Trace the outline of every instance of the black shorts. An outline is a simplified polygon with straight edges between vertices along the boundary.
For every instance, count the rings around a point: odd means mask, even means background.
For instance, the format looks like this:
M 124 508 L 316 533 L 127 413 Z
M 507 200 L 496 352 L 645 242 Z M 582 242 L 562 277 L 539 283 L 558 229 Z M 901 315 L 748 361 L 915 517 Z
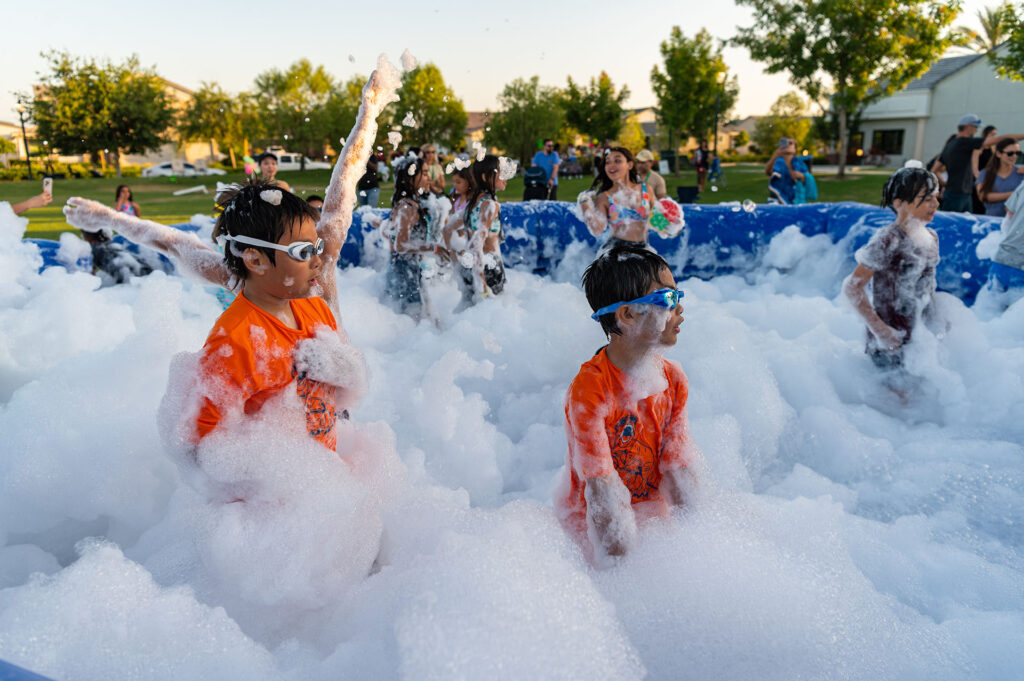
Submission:
M 386 277 L 387 295 L 398 302 L 400 307 L 404 311 L 408 306 L 422 303 L 421 292 L 421 281 L 420 258 L 415 255 L 392 254 Z

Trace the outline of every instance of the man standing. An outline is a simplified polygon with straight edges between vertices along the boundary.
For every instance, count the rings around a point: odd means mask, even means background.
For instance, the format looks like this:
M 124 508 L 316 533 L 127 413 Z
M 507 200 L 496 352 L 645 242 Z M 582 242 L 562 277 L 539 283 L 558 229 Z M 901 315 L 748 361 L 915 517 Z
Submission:
M 651 169 L 654 162 L 654 157 L 651 151 L 644 149 L 636 153 L 635 162 L 636 170 L 639 178 L 645 185 L 656 200 L 660 200 L 667 197 L 667 190 L 665 181 L 661 175 Z
M 552 139 L 546 138 L 543 142 L 543 151 L 536 152 L 530 164 L 536 166 L 543 168 L 547 174 L 548 178 L 547 182 L 549 191 L 547 199 L 552 201 L 557 200 L 558 172 L 560 161 L 558 153 L 554 151 L 554 143 Z
M 976 114 L 965 114 L 958 122 L 958 133 L 945 147 L 930 169 L 934 173 L 939 174 L 944 167 L 948 173 L 948 178 L 940 209 L 944 211 L 957 212 L 970 212 L 972 207 L 971 191 L 975 180 L 973 170 L 972 156 L 983 148 L 992 146 L 1005 138 L 1019 140 L 1024 139 L 1024 135 L 1005 135 L 1001 136 L 991 135 L 985 139 L 974 137 L 982 121 Z

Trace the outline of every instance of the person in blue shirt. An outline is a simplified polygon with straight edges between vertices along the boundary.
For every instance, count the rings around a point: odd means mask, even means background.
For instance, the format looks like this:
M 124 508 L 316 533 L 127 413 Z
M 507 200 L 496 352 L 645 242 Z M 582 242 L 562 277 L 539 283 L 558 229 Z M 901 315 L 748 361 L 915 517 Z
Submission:
M 560 157 L 554 149 L 554 143 L 553 139 L 547 138 L 543 140 L 543 150 L 535 153 L 530 165 L 542 167 L 546 172 L 548 177 L 548 185 L 549 191 L 547 199 L 552 201 L 557 200 L 558 174 L 560 162 Z
M 769 201 L 786 205 L 802 204 L 817 198 L 817 191 L 803 157 L 796 156 L 796 141 L 792 138 L 782 137 L 776 150 L 766 166 L 766 173 L 770 175 L 769 190 Z

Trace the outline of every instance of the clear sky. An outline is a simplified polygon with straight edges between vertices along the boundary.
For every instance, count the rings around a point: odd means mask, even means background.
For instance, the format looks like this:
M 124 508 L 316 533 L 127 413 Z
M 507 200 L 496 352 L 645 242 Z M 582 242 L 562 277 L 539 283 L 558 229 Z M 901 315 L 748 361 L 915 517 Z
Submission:
M 629 86 L 629 107 L 655 105 L 648 77 L 653 66 L 660 63 L 659 46 L 676 24 L 690 37 L 704 26 L 718 39 L 733 36 L 736 26 L 750 24 L 749 9 L 732 5 L 732 0 L 671 0 L 644 3 L 568 0 L 534 0 L 431 3 L 395 2 L 291 2 L 182 0 L 171 3 L 49 0 L 42 2 L 7 3 L 3 11 L 4 29 L 0 47 L 0 120 L 16 121 L 14 91 L 29 92 L 46 65 L 39 52 L 49 49 L 66 50 L 76 55 L 110 58 L 118 62 L 133 53 L 167 79 L 195 90 L 204 81 L 215 81 L 231 93 L 250 88 L 256 73 L 306 57 L 343 81 L 355 73 L 369 74 L 379 53 L 386 52 L 395 64 L 406 47 L 419 61 L 433 61 L 468 110 L 494 109 L 502 86 L 515 78 L 538 75 L 543 84 L 564 87 L 567 75 L 584 82 L 605 69 L 617 86 Z M 777 96 L 792 88 L 785 75 L 769 75 L 741 49 L 726 48 L 724 55 L 741 88 L 735 116 L 765 113 Z M 960 23 L 977 28 L 975 11 L 998 0 L 966 0 Z

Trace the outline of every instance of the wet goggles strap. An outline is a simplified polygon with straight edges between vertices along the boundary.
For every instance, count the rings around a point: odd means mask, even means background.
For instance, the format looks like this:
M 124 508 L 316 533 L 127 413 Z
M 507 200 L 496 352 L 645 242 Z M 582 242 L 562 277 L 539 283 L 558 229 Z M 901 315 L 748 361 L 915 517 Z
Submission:
M 670 288 L 663 288 L 637 299 L 629 301 L 615 303 L 601 308 L 594 312 L 590 317 L 594 320 L 598 320 L 601 316 L 615 311 L 619 308 L 626 305 L 643 304 L 652 304 L 669 309 L 674 309 L 678 304 L 683 295 L 683 291 Z
M 293 259 L 299 261 L 308 261 L 314 254 L 319 255 L 323 253 L 325 246 L 323 239 L 317 238 L 316 244 L 305 241 L 294 242 L 286 246 L 242 235 L 235 236 L 229 235 L 222 235 L 219 240 L 229 241 L 252 246 L 266 247 L 286 252 Z

